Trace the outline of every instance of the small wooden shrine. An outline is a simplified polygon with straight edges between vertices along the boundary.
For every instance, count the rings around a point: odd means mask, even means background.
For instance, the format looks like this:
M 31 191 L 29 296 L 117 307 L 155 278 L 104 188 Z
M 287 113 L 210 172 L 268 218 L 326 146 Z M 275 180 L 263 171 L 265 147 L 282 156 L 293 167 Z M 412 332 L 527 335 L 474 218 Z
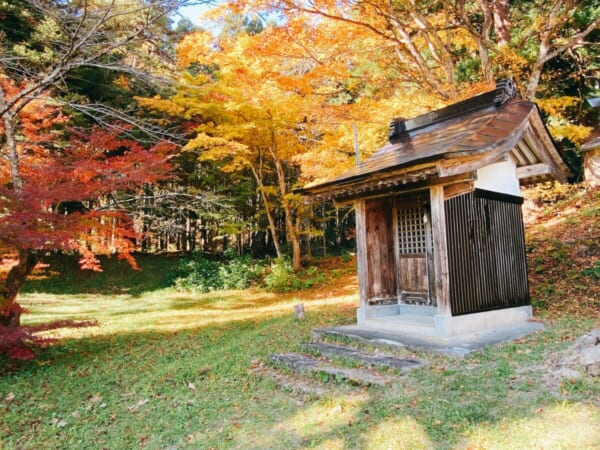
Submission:
M 389 142 L 354 169 L 328 182 L 306 187 L 300 191 L 313 201 L 332 200 L 343 203 L 352 202 L 355 208 L 360 305 L 357 311 L 358 326 L 383 331 L 399 331 L 441 337 L 448 337 L 530 319 L 532 313 L 529 299 L 520 190 L 520 184 L 552 179 L 565 180 L 570 173 L 553 143 L 534 103 L 518 99 L 516 88 L 511 80 L 500 80 L 494 90 L 408 120 L 395 120 L 391 123 Z

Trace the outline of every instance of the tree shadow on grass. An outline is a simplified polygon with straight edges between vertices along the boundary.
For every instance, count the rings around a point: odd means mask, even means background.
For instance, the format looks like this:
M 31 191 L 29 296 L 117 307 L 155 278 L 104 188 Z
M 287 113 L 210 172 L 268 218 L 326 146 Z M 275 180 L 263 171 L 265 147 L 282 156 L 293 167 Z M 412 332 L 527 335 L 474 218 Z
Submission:
M 209 293 L 195 294 L 187 292 L 181 292 L 176 299 L 171 302 L 170 308 L 174 310 L 192 310 L 200 307 L 207 308 L 226 310 L 233 313 L 250 308 L 274 306 L 284 302 L 298 301 L 298 293 L 288 294 L 278 294 L 259 289 L 247 289 L 245 290 L 226 290 Z
M 172 285 L 171 274 L 181 259 L 177 256 L 166 255 L 136 254 L 135 258 L 140 270 L 133 269 L 129 263 L 116 257 L 98 257 L 101 263 L 102 272 L 80 269 L 77 255 L 70 255 L 51 253 L 41 258 L 41 263 L 27 281 L 23 289 L 23 293 L 72 294 L 121 294 L 138 295 L 148 292 L 166 288 Z

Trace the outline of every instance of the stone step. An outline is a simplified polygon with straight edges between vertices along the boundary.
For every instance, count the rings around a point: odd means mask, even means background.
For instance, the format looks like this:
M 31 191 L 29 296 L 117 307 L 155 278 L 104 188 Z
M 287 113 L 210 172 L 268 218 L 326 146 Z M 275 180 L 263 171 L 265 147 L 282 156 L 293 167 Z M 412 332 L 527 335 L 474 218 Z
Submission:
M 297 353 L 287 353 L 283 354 L 274 354 L 269 356 L 270 361 L 278 365 L 283 366 L 300 373 L 319 375 L 327 374 L 328 380 L 342 380 L 353 384 L 382 386 L 387 384 L 392 381 L 393 377 L 375 373 L 367 369 L 347 368 L 343 368 L 337 367 L 320 360 L 313 357 Z
M 389 316 L 366 319 L 364 327 L 367 328 L 382 331 L 397 332 L 411 334 L 419 336 L 436 336 L 436 331 L 435 327 L 434 316 L 428 315 L 409 314 Z
M 400 358 L 387 354 L 375 352 L 366 352 L 350 347 L 328 343 L 319 342 L 317 343 L 307 343 L 301 344 L 303 348 L 311 351 L 315 351 L 324 356 L 331 357 L 337 357 L 349 359 L 356 361 L 364 365 L 380 367 L 386 367 L 392 369 L 396 369 L 400 371 L 407 371 L 425 365 L 425 361 L 415 358 Z
M 321 397 L 330 394 L 332 390 L 331 386 L 327 386 L 315 380 L 308 379 L 297 373 L 285 373 L 273 367 L 261 364 L 259 367 L 253 367 L 250 372 L 261 377 L 271 379 L 277 387 L 289 393 L 296 395 L 307 395 L 317 397 Z

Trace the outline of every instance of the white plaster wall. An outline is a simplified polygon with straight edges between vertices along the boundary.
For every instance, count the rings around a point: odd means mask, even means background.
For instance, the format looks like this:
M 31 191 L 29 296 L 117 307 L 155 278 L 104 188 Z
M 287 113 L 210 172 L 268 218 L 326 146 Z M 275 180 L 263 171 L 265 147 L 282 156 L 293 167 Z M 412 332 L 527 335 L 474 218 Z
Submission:
M 600 187 L 600 148 L 596 148 L 587 151 L 583 153 L 584 178 L 592 187 Z
M 477 179 L 474 187 L 491 191 L 520 196 L 519 182 L 516 173 L 516 164 L 510 157 L 508 160 L 488 165 L 477 170 Z

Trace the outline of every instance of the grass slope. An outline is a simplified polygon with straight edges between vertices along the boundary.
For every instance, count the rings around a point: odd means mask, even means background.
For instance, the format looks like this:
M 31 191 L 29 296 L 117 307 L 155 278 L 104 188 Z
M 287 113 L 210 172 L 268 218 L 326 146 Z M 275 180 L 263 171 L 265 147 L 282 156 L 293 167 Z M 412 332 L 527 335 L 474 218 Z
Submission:
M 527 193 L 539 206 L 528 215 L 527 231 L 526 236 L 530 285 L 533 305 L 538 315 L 549 318 L 566 316 L 573 317 L 598 317 L 600 313 L 600 191 L 592 189 L 584 190 L 580 185 L 570 186 L 555 184 L 540 187 Z
M 580 234 L 565 244 L 570 257 L 554 257 L 554 246 L 545 245 L 562 225 L 551 225 L 547 218 L 561 219 L 561 209 L 546 208 L 527 230 L 534 305 L 548 324 L 546 330 L 521 340 L 491 348 L 462 359 L 420 354 L 430 365 L 397 377 L 397 381 L 386 387 L 360 387 L 337 383 L 323 385 L 319 379 L 303 380 L 325 389 L 323 395 L 306 394 L 277 386 L 275 381 L 256 370 L 271 352 L 298 351 L 298 343 L 309 340 L 312 327 L 352 322 L 358 297 L 355 276 L 339 269 L 343 261 L 329 261 L 319 269 L 329 274 L 329 283 L 312 290 L 282 295 L 256 290 L 216 292 L 202 295 L 177 292 L 164 286 L 171 259 L 153 258 L 139 261 L 143 271 L 134 273 L 114 260 L 108 263 L 105 274 L 88 274 L 78 283 L 80 272 L 72 271 L 68 263 L 52 265 L 55 274 L 31 282 L 22 300 L 32 312 L 25 319 L 32 323 L 58 318 L 96 318 L 100 323 L 93 328 L 60 330 L 63 344 L 39 351 L 37 361 L 15 362 L 0 358 L 0 448 L 11 449 L 211 449 L 280 449 L 303 448 L 340 449 L 431 449 L 600 448 L 600 383 L 588 378 L 564 383 L 552 390 L 544 381 L 548 371 L 548 357 L 566 348 L 580 334 L 599 325 L 597 298 L 587 299 L 598 287 L 598 279 L 584 269 L 592 267 L 597 257 L 591 240 L 585 257 L 574 258 L 581 239 L 597 233 L 597 220 L 588 222 L 600 204 L 597 193 L 571 193 L 558 208 L 575 207 L 565 228 Z M 307 319 L 301 323 L 294 318 L 293 305 L 301 300 L 305 304 Z M 565 282 L 566 295 L 577 294 L 575 298 L 564 298 L 562 277 L 580 275 L 576 282 Z M 585 308 L 562 308 L 578 301 L 585 296 Z M 547 269 L 537 271 L 534 264 L 548 264 Z M 556 286 L 552 293 L 541 286 Z

